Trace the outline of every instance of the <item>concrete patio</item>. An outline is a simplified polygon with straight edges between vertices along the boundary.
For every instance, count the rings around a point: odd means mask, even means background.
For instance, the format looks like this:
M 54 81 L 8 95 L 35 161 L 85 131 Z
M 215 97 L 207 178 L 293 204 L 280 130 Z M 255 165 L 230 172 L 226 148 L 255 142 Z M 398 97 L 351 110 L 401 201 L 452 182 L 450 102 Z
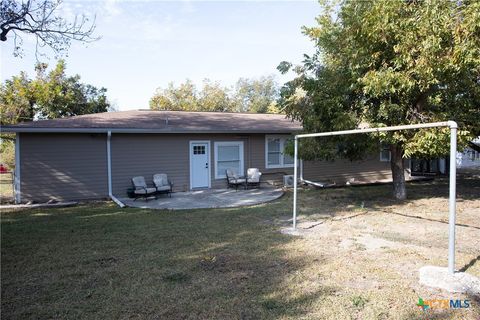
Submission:
M 281 197 L 284 193 L 282 189 L 264 188 L 258 189 L 241 190 L 227 189 L 210 189 L 185 192 L 179 192 L 173 193 L 171 198 L 165 195 L 159 195 L 157 199 L 149 198 L 148 201 L 141 199 L 136 200 L 128 198 L 119 198 L 126 206 L 131 207 L 154 209 L 172 209 L 176 210 L 185 209 L 216 208 L 237 207 L 254 205 L 272 201 Z

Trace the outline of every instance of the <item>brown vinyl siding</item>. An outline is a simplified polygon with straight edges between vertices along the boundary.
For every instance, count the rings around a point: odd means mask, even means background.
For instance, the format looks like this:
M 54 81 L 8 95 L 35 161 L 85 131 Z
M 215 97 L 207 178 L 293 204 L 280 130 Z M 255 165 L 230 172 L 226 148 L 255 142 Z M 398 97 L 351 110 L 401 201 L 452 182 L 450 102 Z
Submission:
M 112 188 L 115 195 L 121 197 L 126 196 L 126 190 L 131 187 L 131 178 L 135 176 L 144 176 L 148 183 L 152 183 L 152 176 L 156 173 L 166 173 L 174 185 L 174 191 L 190 191 L 190 156 L 189 145 L 190 141 L 210 141 L 211 188 L 223 188 L 227 186 L 225 179 L 215 179 L 215 173 L 214 152 L 215 142 L 228 141 L 243 141 L 244 147 L 244 169 L 251 167 L 259 168 L 263 175 L 263 180 L 268 181 L 272 180 L 281 181 L 284 174 L 293 174 L 293 168 L 265 169 L 265 134 L 199 134 L 194 136 L 187 134 L 112 134 L 111 146 L 112 150 Z
M 174 184 L 175 190 L 182 190 L 189 185 L 189 151 L 188 140 L 178 135 L 136 134 L 112 134 L 111 143 L 112 171 L 112 186 L 113 194 L 120 197 L 126 196 L 126 190 L 132 187 L 131 178 L 135 176 L 144 176 L 148 184 L 152 182 L 152 175 L 158 173 L 166 173 L 170 179 Z
M 50 199 L 64 200 L 99 199 L 108 197 L 106 134 L 58 134 L 20 133 L 21 169 L 21 183 L 22 201 L 46 201 Z M 126 190 L 131 187 L 131 178 L 135 176 L 144 176 L 150 185 L 154 173 L 166 173 L 174 184 L 174 191 L 190 191 L 190 141 L 210 141 L 210 150 L 211 188 L 226 188 L 226 179 L 216 179 L 214 157 L 215 142 L 226 141 L 244 141 L 244 169 L 252 167 L 261 169 L 263 181 L 282 183 L 282 175 L 293 174 L 293 167 L 268 169 L 265 165 L 265 134 L 119 134 L 112 134 L 111 143 L 112 171 L 112 184 L 113 194 L 120 198 L 126 196 Z M 309 162 L 304 162 L 304 179 L 326 182 L 333 181 L 341 185 L 352 179 L 356 182 L 374 182 L 391 178 L 389 162 L 379 162 L 379 155 L 377 154 L 364 161 L 352 162 L 346 160 Z
M 106 142 L 106 134 L 40 134 L 20 133 L 20 169 L 22 202 L 29 201 L 46 201 L 50 199 L 63 200 L 73 200 L 106 198 L 108 196 Z
M 347 160 L 325 161 L 305 161 L 303 166 L 304 174 L 304 179 L 313 181 L 330 182 L 334 182 L 338 184 L 344 184 L 349 181 L 362 182 L 373 182 L 391 179 L 390 162 L 380 162 L 379 154 L 370 155 L 366 160 L 352 162 Z M 265 134 L 257 134 L 250 137 L 251 145 L 251 165 L 248 167 L 254 167 L 259 168 L 262 172 L 262 180 L 267 181 L 273 181 L 283 183 L 283 175 L 293 175 L 293 167 L 277 168 L 266 168 L 265 151 Z
M 339 159 L 334 161 L 305 161 L 303 167 L 303 179 L 319 182 L 334 182 L 337 184 L 344 184 L 347 182 L 369 182 L 367 183 L 391 179 L 390 162 L 381 162 L 379 159 L 379 154 L 375 154 L 362 161 L 353 161 Z
M 189 147 L 190 141 L 210 141 L 211 188 L 222 188 L 226 187 L 225 179 L 215 179 L 214 148 L 214 142 L 225 141 L 244 141 L 244 165 L 246 170 L 248 165 L 247 160 L 249 156 L 248 147 L 248 136 L 235 134 L 200 134 L 196 135 L 178 134 L 112 134 L 111 144 L 112 156 L 112 188 L 115 195 L 122 197 L 126 195 L 126 190 L 131 187 L 131 178 L 135 176 L 144 176 L 148 183 L 152 183 L 152 176 L 156 173 L 166 173 L 174 185 L 174 191 L 186 191 L 190 189 L 190 152 Z
M 266 144 L 266 135 L 262 134 L 252 135 L 251 140 L 252 157 L 251 158 L 251 166 L 249 167 L 259 168 L 262 173 L 262 181 L 272 181 L 279 182 L 283 183 L 283 175 L 288 175 L 293 174 L 293 167 L 279 168 L 266 168 L 265 150 Z

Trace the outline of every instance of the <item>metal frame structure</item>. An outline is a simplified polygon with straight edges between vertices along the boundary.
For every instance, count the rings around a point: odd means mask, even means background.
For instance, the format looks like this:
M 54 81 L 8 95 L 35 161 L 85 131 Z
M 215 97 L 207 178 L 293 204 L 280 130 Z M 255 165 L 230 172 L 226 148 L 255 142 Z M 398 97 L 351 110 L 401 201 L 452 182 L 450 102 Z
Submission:
M 452 274 L 455 272 L 455 230 L 456 208 L 456 162 L 457 140 L 457 132 L 458 126 L 455 121 L 447 121 L 445 122 L 440 122 L 420 124 L 395 126 L 338 131 L 318 133 L 295 135 L 294 142 L 294 186 L 293 209 L 293 229 L 296 229 L 297 211 L 297 196 L 298 182 L 297 178 L 298 164 L 298 142 L 300 138 L 320 137 L 368 133 L 393 131 L 441 127 L 450 127 L 450 161 L 449 184 L 449 233 L 448 268 L 449 273 Z

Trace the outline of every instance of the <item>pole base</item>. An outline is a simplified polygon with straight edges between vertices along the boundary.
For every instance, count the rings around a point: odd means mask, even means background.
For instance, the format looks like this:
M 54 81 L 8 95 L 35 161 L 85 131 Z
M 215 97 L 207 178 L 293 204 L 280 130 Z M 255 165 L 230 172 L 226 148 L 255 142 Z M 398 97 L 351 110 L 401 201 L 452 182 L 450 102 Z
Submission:
M 471 295 L 480 295 L 480 279 L 474 276 L 464 272 L 456 272 L 453 274 L 448 273 L 448 268 L 444 267 L 429 266 L 425 266 L 419 269 L 419 282 L 426 286 L 443 289 L 449 292 L 465 293 Z
M 279 231 L 283 234 L 294 236 L 302 236 L 303 230 L 300 230 L 298 227 L 294 229 L 293 227 L 289 227 L 287 228 L 283 228 Z

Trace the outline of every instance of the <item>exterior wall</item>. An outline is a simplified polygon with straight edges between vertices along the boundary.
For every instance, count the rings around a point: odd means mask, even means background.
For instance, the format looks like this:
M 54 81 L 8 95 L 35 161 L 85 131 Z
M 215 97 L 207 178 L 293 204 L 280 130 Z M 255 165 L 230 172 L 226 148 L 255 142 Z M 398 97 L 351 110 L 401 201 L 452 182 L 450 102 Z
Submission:
M 274 168 L 266 169 L 265 146 L 266 142 L 264 134 L 259 134 L 257 135 L 251 135 L 251 154 L 250 163 L 249 167 L 259 168 L 262 173 L 262 181 L 268 181 L 278 183 L 283 183 L 283 175 L 289 175 L 293 174 L 293 167 L 281 168 Z
M 211 188 L 223 188 L 227 186 L 226 179 L 215 179 L 214 143 L 222 141 L 243 141 L 244 147 L 244 169 L 251 167 L 259 168 L 262 173 L 262 180 L 270 180 L 281 181 L 284 174 L 292 174 L 294 168 L 265 169 L 265 134 L 200 134 L 193 136 L 182 134 L 112 134 L 111 144 L 112 152 L 112 184 L 113 192 L 116 196 L 125 197 L 127 189 L 132 187 L 131 178 L 135 176 L 144 176 L 150 184 L 154 173 L 166 173 L 174 185 L 174 191 L 186 191 L 190 189 L 190 160 L 189 143 L 196 140 L 210 142 L 210 154 Z
M 42 134 L 20 133 L 20 186 L 22 202 L 31 201 L 46 201 L 50 199 L 63 200 L 74 200 L 106 198 L 108 196 L 106 142 L 106 135 L 82 134 Z
M 42 134 L 22 133 L 20 141 L 21 159 L 21 183 L 22 201 L 45 201 L 50 199 L 65 200 L 96 199 L 108 197 L 106 142 L 106 134 Z M 190 189 L 190 141 L 210 141 L 211 188 L 226 188 L 226 179 L 215 179 L 214 143 L 221 141 L 244 141 L 244 168 L 254 167 L 261 169 L 263 181 L 282 183 L 282 175 L 293 174 L 293 167 L 283 168 L 267 169 L 265 165 L 265 134 L 200 134 L 196 135 L 176 134 L 112 134 L 111 143 L 112 171 L 112 183 L 113 193 L 119 197 L 125 197 L 127 189 L 131 187 L 131 178 L 135 176 L 144 176 L 148 183 L 152 183 L 152 175 L 156 173 L 166 173 L 174 184 L 174 191 L 185 191 Z M 305 179 L 324 182 L 335 181 L 338 185 L 348 181 L 363 182 L 372 182 L 391 179 L 389 162 L 380 162 L 378 153 L 365 161 L 352 162 L 341 160 L 333 162 L 305 162 L 303 169 Z
M 390 162 L 381 162 L 379 159 L 379 154 L 375 154 L 362 161 L 339 160 L 331 161 L 305 161 L 303 167 L 303 179 L 319 182 L 324 182 L 340 184 L 344 184 L 348 182 L 369 183 L 391 180 L 391 173 Z

